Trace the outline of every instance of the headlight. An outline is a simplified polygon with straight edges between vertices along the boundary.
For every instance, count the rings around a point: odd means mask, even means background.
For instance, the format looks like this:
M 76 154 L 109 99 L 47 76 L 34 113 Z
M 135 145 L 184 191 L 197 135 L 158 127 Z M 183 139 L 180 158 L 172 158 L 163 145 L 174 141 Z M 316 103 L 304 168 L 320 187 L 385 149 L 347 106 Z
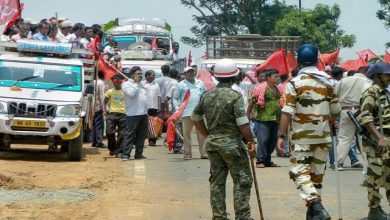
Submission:
M 80 108 L 81 110 L 80 106 L 72 105 L 69 105 L 65 106 L 58 106 L 56 116 L 59 117 L 72 117 L 79 116 Z
M 5 102 L 0 102 L 0 114 L 6 114 L 7 112 L 7 103 Z

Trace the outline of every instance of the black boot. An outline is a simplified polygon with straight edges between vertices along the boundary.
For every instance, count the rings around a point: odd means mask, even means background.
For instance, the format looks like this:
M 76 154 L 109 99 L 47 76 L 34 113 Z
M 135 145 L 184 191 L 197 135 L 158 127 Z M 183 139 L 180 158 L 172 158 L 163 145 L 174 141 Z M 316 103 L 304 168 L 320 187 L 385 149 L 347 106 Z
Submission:
M 386 212 L 385 213 L 379 205 L 377 208 L 370 208 L 370 209 L 367 219 L 370 220 L 390 220 L 390 218 Z
M 312 220 L 330 220 L 331 218 L 329 214 L 322 205 L 320 200 L 315 200 L 310 203 L 310 207 L 309 208 L 312 216 Z

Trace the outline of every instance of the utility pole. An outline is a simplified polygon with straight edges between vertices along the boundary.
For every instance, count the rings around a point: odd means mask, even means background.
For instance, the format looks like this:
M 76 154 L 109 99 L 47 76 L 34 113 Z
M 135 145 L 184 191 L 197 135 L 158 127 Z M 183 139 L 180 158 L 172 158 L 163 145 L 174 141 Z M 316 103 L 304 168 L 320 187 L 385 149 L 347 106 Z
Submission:
M 300 11 L 302 7 L 301 0 L 299 0 L 299 9 Z

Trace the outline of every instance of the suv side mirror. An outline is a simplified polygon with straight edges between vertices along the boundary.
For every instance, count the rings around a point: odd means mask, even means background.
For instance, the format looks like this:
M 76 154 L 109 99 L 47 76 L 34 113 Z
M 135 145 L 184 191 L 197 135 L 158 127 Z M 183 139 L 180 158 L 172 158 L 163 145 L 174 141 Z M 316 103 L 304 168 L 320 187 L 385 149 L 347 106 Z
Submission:
M 88 85 L 87 83 L 84 93 L 84 95 L 94 94 L 94 87 L 93 83 L 89 83 Z

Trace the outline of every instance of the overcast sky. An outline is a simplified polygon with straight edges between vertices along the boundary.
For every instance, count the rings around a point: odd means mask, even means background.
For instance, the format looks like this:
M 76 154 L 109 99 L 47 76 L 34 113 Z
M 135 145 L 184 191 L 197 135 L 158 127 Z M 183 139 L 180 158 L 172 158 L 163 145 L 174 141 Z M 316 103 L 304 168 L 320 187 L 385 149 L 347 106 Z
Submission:
M 25 5 L 25 9 L 23 12 L 23 18 L 32 18 L 38 21 L 43 18 L 48 18 L 55 15 L 55 11 L 60 16 L 64 16 L 75 22 L 81 22 L 90 25 L 94 23 L 104 23 L 117 17 L 124 18 L 136 18 L 140 17 L 153 18 L 157 17 L 166 19 L 171 26 L 175 39 L 179 40 L 182 35 L 191 35 L 189 28 L 195 24 L 192 20 L 192 15 L 198 13 L 193 9 L 187 8 L 180 4 L 180 0 L 115 0 L 107 1 L 85 0 L 68 0 L 64 1 L 52 0 L 21 0 Z M 367 48 L 370 48 L 379 54 L 384 54 L 385 42 L 390 41 L 390 31 L 386 30 L 383 24 L 376 18 L 375 13 L 380 7 L 376 0 L 311 0 L 309 1 L 303 1 L 303 8 L 313 8 L 316 4 L 321 3 L 331 5 L 338 3 L 342 11 L 340 22 L 341 28 L 345 30 L 347 34 L 355 34 L 357 38 L 356 44 L 353 48 L 341 50 L 341 55 L 343 59 L 347 59 L 356 58 L 355 51 Z M 181 56 L 187 56 L 190 49 L 194 60 L 202 56 L 205 52 L 205 48 L 192 48 L 181 43 Z M 298 4 L 298 0 L 285 0 L 290 4 Z

